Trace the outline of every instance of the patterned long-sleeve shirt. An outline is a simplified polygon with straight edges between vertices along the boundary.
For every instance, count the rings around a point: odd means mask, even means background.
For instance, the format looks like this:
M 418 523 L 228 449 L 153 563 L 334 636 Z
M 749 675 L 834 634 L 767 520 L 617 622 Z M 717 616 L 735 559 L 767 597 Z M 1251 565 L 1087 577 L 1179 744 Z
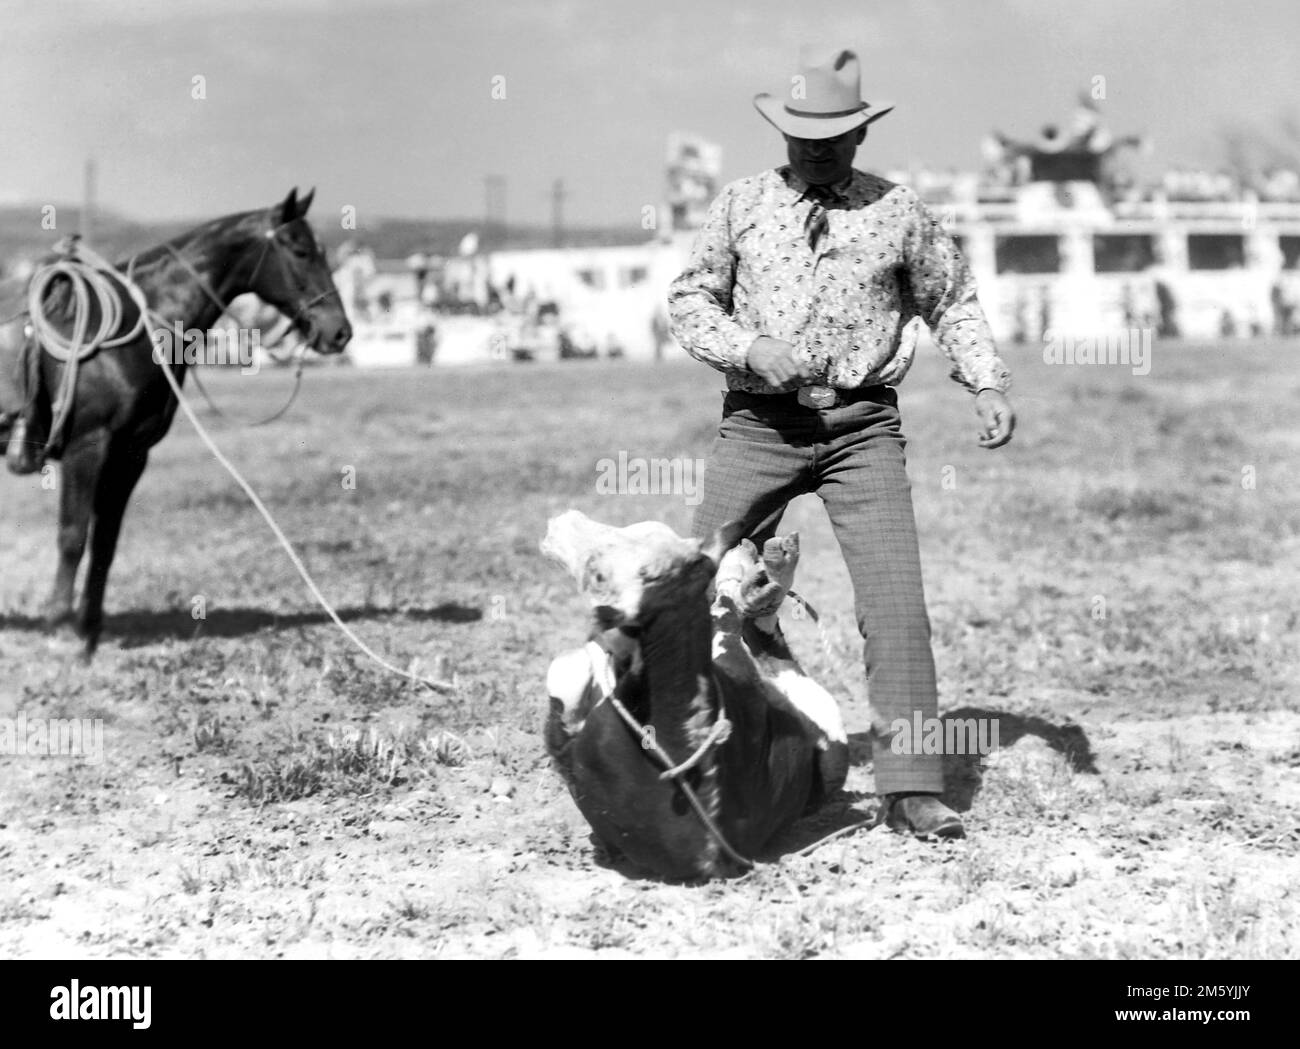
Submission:
M 973 392 L 988 388 L 1006 392 L 1010 374 L 998 355 L 967 264 L 956 244 L 911 189 L 857 170 L 839 190 L 842 201 L 827 212 L 828 227 L 813 250 L 805 229 L 814 202 L 807 194 L 809 186 L 787 166 L 728 184 L 714 201 L 696 239 L 687 268 L 671 285 L 668 298 L 672 334 L 692 356 L 726 373 L 729 389 L 761 393 L 778 392 L 745 366 L 749 347 L 760 334 L 792 342 L 798 360 L 813 365 L 814 383 L 843 389 L 900 382 L 911 365 L 916 341 L 903 338 L 905 324 L 919 314 L 952 364 L 952 377 Z

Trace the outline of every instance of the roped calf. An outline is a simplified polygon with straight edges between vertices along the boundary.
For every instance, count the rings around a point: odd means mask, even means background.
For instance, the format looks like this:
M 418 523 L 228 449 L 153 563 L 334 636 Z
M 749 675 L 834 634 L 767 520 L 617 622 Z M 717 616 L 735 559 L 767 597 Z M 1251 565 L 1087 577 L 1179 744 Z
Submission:
M 776 613 L 791 583 L 798 556 L 797 535 L 770 539 L 762 555 L 729 524 L 708 544 L 682 538 L 662 523 L 647 522 L 620 528 L 600 524 L 573 510 L 551 520 L 541 550 L 567 567 L 594 608 L 595 630 L 586 646 L 562 654 L 551 663 L 547 679 L 550 710 L 545 732 L 547 748 L 597 839 L 609 851 L 663 877 L 692 879 L 734 872 L 778 834 L 843 786 L 848 764 L 847 741 L 835 700 L 800 669 L 781 633 Z

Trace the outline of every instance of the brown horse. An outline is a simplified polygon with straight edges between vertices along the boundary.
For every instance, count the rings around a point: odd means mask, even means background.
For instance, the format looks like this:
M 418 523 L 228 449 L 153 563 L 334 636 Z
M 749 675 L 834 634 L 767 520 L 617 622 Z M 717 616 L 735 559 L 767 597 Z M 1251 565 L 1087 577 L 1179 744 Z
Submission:
M 161 369 L 166 366 L 181 384 L 187 368 L 182 356 L 160 365 L 147 331 L 123 345 L 103 349 L 81 362 L 74 396 L 59 447 L 49 449 L 49 457 L 62 459 L 58 533 L 58 569 L 45 615 L 51 628 L 70 623 L 84 641 L 84 658 L 94 654 L 101 633 L 105 589 L 127 502 L 147 463 L 149 451 L 169 431 L 178 403 Z M 277 206 L 220 218 L 118 264 L 144 293 L 160 329 L 208 332 L 233 298 L 250 291 L 286 314 L 308 345 L 322 355 L 342 352 L 352 332 L 321 247 L 305 218 L 314 192 L 299 200 L 295 189 Z M 20 403 L 0 403 L 0 451 L 4 450 L 11 426 L 22 413 L 36 434 L 50 425 L 52 391 L 57 391 L 66 365 L 42 347 Z M 74 314 L 67 288 L 55 280 L 46 295 L 44 313 L 65 336 L 72 330 Z M 0 328 L 0 355 L 11 367 L 27 337 L 22 317 Z M 89 538 L 90 563 L 79 607 L 74 613 L 74 580 Z M 140 312 L 118 282 L 123 313 L 120 331 L 131 331 Z M 96 306 L 90 327 L 94 331 L 99 319 Z

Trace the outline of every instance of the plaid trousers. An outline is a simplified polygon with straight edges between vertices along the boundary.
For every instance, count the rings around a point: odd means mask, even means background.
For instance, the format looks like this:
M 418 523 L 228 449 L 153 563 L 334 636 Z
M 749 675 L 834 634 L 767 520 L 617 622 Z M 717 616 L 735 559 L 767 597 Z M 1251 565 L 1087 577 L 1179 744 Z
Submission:
M 693 535 L 704 540 L 729 521 L 741 519 L 758 547 L 775 532 L 788 502 L 799 495 L 815 491 L 824 503 L 852 579 L 857 624 L 864 641 L 864 658 L 874 739 L 873 768 L 877 793 L 943 791 L 942 756 L 893 753 L 891 724 L 897 719 L 937 718 L 937 694 L 929 618 L 925 606 L 917 536 L 904 455 L 905 444 L 895 390 L 886 386 L 863 391 L 864 398 L 842 407 L 820 410 L 800 406 L 793 394 L 769 396 L 733 391 L 726 395 L 723 418 L 703 479 L 703 495 L 693 520 Z

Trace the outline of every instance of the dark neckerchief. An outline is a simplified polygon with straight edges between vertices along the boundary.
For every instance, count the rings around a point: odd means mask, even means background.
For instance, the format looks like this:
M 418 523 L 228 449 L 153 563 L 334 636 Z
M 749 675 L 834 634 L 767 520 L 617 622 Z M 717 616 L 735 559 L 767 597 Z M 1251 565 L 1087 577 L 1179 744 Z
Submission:
M 837 186 L 817 185 L 808 184 L 799 200 L 810 200 L 812 205 L 805 222 L 805 231 L 810 248 L 815 252 L 821 238 L 826 232 L 829 222 L 827 214 L 828 210 L 845 206 L 848 202 L 846 192 L 851 181 L 851 177 Z

